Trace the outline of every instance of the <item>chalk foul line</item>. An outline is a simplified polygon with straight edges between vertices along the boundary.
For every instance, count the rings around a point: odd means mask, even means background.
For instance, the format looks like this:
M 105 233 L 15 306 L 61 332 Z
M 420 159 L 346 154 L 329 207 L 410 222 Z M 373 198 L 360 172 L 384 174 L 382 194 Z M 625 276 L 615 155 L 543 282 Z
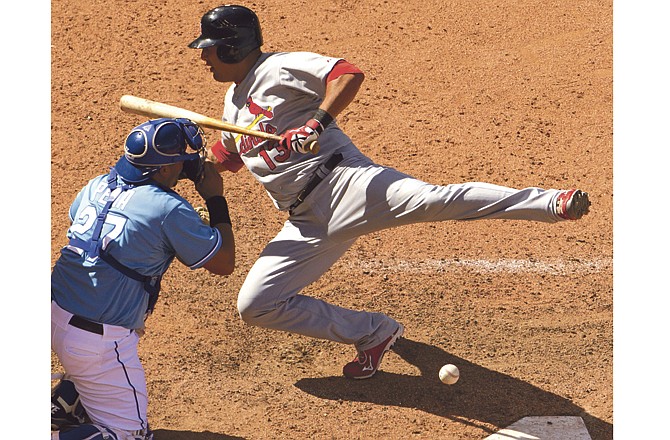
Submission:
M 415 273 L 429 273 L 468 270 L 483 273 L 501 272 L 510 273 L 535 273 L 556 275 L 583 274 L 594 274 L 604 272 L 612 272 L 613 268 L 612 258 L 607 259 L 558 259 L 554 260 L 516 259 L 499 259 L 495 260 L 477 259 L 437 259 L 415 260 L 390 259 L 349 262 L 347 266 L 352 269 L 358 269 L 364 271 L 381 271 Z

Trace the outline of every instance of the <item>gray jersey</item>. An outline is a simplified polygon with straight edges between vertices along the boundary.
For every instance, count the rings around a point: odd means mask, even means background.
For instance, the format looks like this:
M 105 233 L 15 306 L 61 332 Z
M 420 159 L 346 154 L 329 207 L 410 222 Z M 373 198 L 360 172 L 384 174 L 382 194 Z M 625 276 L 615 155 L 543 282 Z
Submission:
M 263 53 L 249 75 L 240 83 L 231 85 L 226 93 L 223 120 L 234 125 L 275 134 L 304 125 L 314 114 L 325 96 L 326 78 L 339 59 L 306 52 Z M 238 153 L 251 173 L 264 187 L 278 209 L 287 210 L 319 165 L 327 160 L 334 151 L 352 142 L 333 121 L 319 137 L 320 151 L 319 155 L 301 154 L 281 147 L 275 142 L 244 135 L 222 132 L 222 142 L 229 151 Z

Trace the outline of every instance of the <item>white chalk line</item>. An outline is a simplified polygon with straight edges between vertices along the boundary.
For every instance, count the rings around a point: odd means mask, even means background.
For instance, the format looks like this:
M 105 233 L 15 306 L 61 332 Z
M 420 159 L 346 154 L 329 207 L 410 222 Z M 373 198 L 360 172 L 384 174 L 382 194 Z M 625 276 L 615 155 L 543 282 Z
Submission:
M 450 260 L 442 259 L 411 260 L 391 259 L 350 262 L 346 265 L 352 269 L 359 269 L 363 271 L 381 271 L 415 273 L 454 272 L 452 271 L 468 270 L 483 273 L 501 272 L 512 273 L 536 273 L 558 275 L 577 274 L 593 274 L 603 272 L 612 272 L 613 268 L 612 258 L 608 259 L 592 259 L 588 260 L 570 259 L 545 260 L 503 259 L 494 260 L 474 259 L 454 259 Z

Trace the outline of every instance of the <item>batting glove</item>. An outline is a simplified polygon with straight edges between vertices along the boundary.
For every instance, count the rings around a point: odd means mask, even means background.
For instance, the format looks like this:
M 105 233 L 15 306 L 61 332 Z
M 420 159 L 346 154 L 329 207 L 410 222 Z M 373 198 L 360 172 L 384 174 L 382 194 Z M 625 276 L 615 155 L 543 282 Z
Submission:
M 319 109 L 314 116 L 314 117 L 301 127 L 288 130 L 281 135 L 280 145 L 285 148 L 289 148 L 294 151 L 303 154 L 311 151 L 310 146 L 332 121 L 333 119 L 326 111 Z

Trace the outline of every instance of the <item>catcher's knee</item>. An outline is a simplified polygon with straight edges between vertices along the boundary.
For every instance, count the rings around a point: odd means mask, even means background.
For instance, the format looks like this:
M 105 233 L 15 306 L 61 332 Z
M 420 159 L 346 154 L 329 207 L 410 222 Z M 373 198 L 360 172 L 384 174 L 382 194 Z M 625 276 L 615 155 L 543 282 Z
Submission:
M 63 378 L 52 390 L 51 397 L 51 440 L 153 440 L 153 434 L 149 428 L 137 431 L 127 431 L 114 429 L 98 425 L 92 423 L 80 401 L 79 395 L 72 381 Z
M 56 430 L 69 425 L 79 425 L 85 423 L 89 420 L 85 410 L 80 401 L 79 394 L 76 390 L 72 381 L 63 378 L 52 390 L 51 395 L 51 429 Z
M 52 432 L 51 440 L 122 440 L 113 433 L 104 427 L 92 424 L 84 424 L 82 425 L 65 427 L 59 431 Z
M 76 426 L 71 426 L 61 429 L 60 431 L 52 432 L 51 440 L 153 440 L 153 433 L 149 430 L 133 431 L 135 432 L 113 430 L 109 428 L 89 423 Z

